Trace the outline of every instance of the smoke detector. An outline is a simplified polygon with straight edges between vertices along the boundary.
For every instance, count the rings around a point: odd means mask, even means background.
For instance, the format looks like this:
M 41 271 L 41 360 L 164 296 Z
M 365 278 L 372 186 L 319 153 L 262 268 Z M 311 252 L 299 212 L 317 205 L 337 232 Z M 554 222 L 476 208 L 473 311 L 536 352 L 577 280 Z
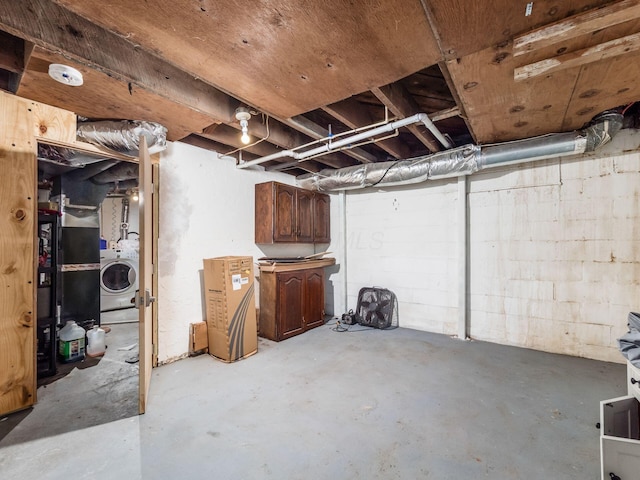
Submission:
M 66 65 L 60 64 L 50 64 L 48 71 L 49 75 L 55 80 L 61 83 L 72 86 L 81 86 L 83 83 L 83 77 L 81 72 L 74 68 Z

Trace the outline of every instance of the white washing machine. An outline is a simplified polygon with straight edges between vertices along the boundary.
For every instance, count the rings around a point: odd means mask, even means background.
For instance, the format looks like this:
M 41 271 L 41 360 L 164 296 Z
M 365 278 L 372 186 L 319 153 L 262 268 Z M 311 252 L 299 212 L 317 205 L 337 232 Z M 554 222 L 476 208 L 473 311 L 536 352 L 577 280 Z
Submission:
M 101 250 L 101 263 L 100 276 L 101 298 L 101 312 L 130 308 L 134 308 L 133 300 L 138 286 L 138 269 L 139 265 L 138 256 L 138 252 L 134 250 Z

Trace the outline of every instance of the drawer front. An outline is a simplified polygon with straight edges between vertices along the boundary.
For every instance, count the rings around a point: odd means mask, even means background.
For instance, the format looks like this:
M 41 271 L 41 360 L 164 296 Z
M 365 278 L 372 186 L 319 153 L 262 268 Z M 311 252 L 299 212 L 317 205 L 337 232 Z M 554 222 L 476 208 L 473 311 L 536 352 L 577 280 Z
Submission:
M 601 424 L 601 470 L 602 480 L 610 480 L 615 477 L 624 480 L 636 480 L 640 469 L 640 403 L 632 395 L 608 400 L 602 401 L 600 414 Z
M 601 462 L 602 468 L 601 475 L 602 480 L 610 480 L 616 476 L 622 480 L 636 480 L 640 471 L 640 442 L 636 440 L 632 440 L 603 436 L 601 438 Z
M 640 369 L 636 367 L 629 362 L 627 362 L 627 377 L 628 395 L 633 396 L 640 402 Z

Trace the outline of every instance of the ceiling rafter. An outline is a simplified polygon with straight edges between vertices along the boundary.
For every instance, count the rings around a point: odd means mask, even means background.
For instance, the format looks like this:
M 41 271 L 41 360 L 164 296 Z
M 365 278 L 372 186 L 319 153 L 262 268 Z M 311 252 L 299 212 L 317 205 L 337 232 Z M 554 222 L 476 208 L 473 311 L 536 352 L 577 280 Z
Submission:
M 640 18 L 640 0 L 624 0 L 613 4 L 601 7 L 569 17 L 561 21 L 550 24 L 514 38 L 513 45 L 513 53 L 514 57 L 542 49 L 568 40 L 635 19 Z
M 81 64 L 104 72 L 111 76 L 134 85 L 201 113 L 209 114 L 213 119 L 228 122 L 232 120 L 239 101 L 172 65 L 150 54 L 119 36 L 102 28 L 48 0 L 23 0 L 12 2 L 0 2 L 0 28 L 9 33 L 52 51 L 62 51 L 63 55 Z M 34 12 L 38 12 L 38 22 L 34 21 Z
M 548 75 L 555 72 L 588 64 L 605 59 L 616 57 L 632 52 L 640 50 L 640 33 L 635 34 L 616 39 L 586 48 L 561 55 L 556 56 L 519 67 L 514 68 L 514 81 L 522 81 L 534 77 L 542 75 Z
M 297 116 L 286 120 L 283 122 L 301 132 L 302 132 L 316 140 L 320 140 L 329 136 L 329 131 L 323 127 L 309 120 L 303 116 Z M 372 154 L 358 147 L 352 148 L 343 152 L 362 163 L 373 163 L 379 160 Z
M 344 124 L 353 129 L 364 127 L 375 123 L 375 121 L 368 112 L 354 99 L 348 99 L 343 101 L 328 105 L 322 108 L 326 112 Z M 408 146 L 397 137 L 376 142 L 375 144 L 397 159 L 408 158 L 410 155 L 410 150 Z
M 419 106 L 406 89 L 397 83 L 371 89 L 375 96 L 395 115 L 402 119 L 418 113 L 428 113 L 426 112 L 420 112 Z M 414 136 L 433 152 L 441 151 L 441 148 L 439 144 L 428 131 L 420 128 L 417 124 L 413 124 L 406 127 Z
M 243 153 L 248 152 L 259 157 L 271 155 L 282 150 L 268 141 L 245 145 L 241 141 L 236 130 L 230 126 L 224 125 L 216 125 L 215 128 L 206 128 L 200 135 L 205 138 L 213 140 L 220 144 L 229 146 L 236 150 L 242 150 Z M 302 164 L 298 167 L 301 169 L 316 172 L 329 165 L 321 161 Z M 226 154 L 225 149 L 218 152 L 222 155 Z M 288 159 L 282 158 L 278 163 L 283 163 Z

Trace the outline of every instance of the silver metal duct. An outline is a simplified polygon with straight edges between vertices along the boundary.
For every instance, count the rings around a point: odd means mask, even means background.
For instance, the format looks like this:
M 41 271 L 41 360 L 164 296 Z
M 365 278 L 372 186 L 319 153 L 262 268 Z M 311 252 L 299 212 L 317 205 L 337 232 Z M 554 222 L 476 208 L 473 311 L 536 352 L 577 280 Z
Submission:
M 127 120 L 117 121 L 106 120 L 102 121 L 91 121 L 79 123 L 77 127 L 77 139 L 134 156 L 139 155 L 139 139 L 141 135 L 145 137 L 150 153 L 156 153 L 166 149 L 166 140 L 167 128 L 157 123 L 152 122 Z
M 580 131 L 548 135 L 488 146 L 468 145 L 412 159 L 361 165 L 335 170 L 327 170 L 298 177 L 297 182 L 300 187 L 325 192 L 348 190 L 377 186 L 393 186 L 420 183 L 424 181 L 468 175 L 487 168 L 578 154 L 593 151 L 609 142 L 622 126 L 623 115 L 613 112 L 606 112 L 594 118 L 590 126 Z

